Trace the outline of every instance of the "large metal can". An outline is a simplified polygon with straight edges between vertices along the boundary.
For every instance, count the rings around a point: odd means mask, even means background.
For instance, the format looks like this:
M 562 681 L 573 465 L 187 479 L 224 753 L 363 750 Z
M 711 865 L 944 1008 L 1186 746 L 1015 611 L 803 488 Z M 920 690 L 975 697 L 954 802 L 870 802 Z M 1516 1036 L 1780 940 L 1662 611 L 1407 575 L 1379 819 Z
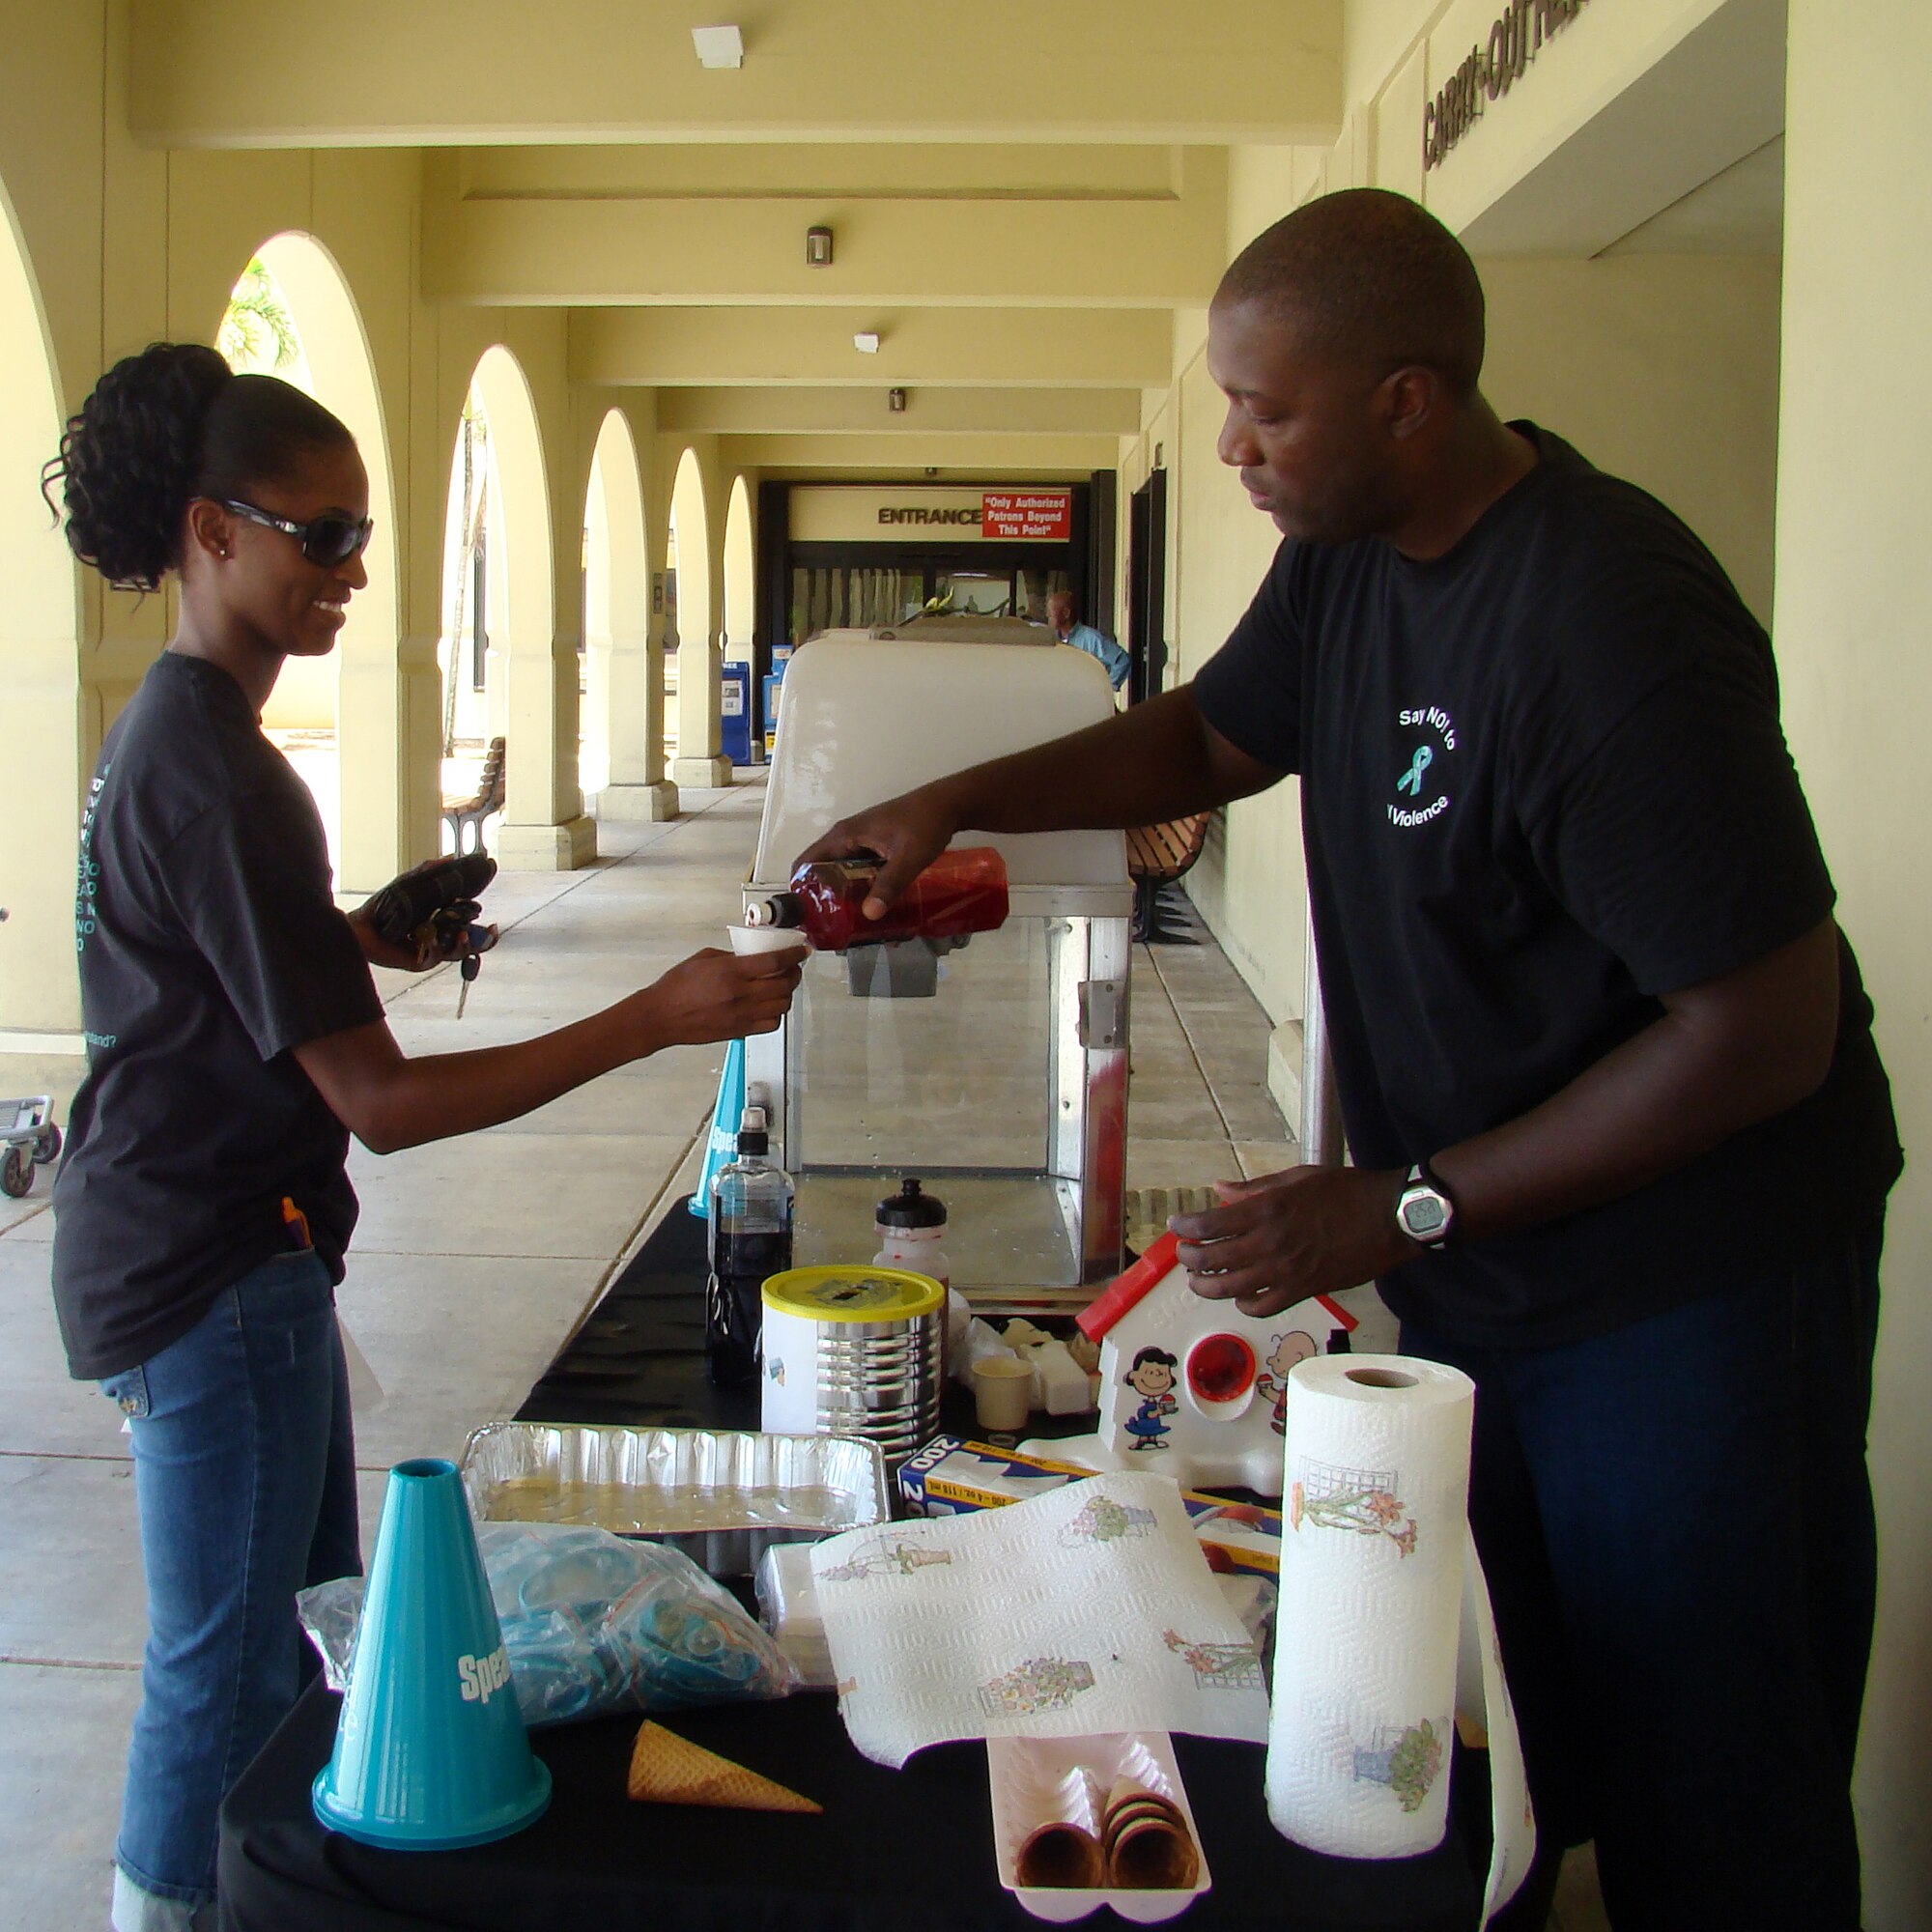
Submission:
M 890 1464 L 904 1461 L 937 1432 L 943 1363 L 946 1293 L 936 1280 L 908 1271 L 867 1265 L 834 1265 L 791 1269 L 772 1277 L 763 1285 L 762 1426 L 767 1432 L 833 1434 L 874 1440 Z

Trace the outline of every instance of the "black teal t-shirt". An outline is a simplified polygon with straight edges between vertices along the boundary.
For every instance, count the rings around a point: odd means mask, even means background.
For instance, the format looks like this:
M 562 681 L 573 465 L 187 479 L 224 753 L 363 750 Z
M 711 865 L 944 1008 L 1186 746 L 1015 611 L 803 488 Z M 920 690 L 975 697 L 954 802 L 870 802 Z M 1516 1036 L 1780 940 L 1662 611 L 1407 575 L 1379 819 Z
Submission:
M 71 1374 L 97 1379 L 139 1364 L 191 1328 L 218 1291 L 295 1243 L 281 1208 L 288 1197 L 305 1216 L 317 1250 L 338 1282 L 357 1206 L 344 1169 L 348 1137 L 288 1049 L 381 1017 L 382 1008 L 356 939 L 333 902 L 324 830 L 307 789 L 266 737 L 238 684 L 214 665 L 170 651 L 158 659 L 104 743 L 83 821 L 75 924 L 89 1069 L 75 1099 L 55 1193 L 54 1294 Z
M 1559 439 L 1521 422 L 1542 460 L 1447 555 L 1419 563 L 1374 538 L 1331 547 L 1284 542 L 1247 614 L 1193 684 L 1202 716 L 1240 750 L 1301 780 L 1304 839 L 1327 1017 L 1350 1148 L 1364 1166 L 1405 1166 L 1527 1112 L 1662 1013 L 1659 997 L 1729 972 L 1799 937 L 1830 915 L 1835 898 L 1782 731 L 1770 643 L 1713 557 L 1676 517 L 1640 490 L 1597 471 Z M 1890 1099 L 1855 958 L 1842 940 L 1839 1037 L 1826 1084 L 1799 1105 L 1630 1196 L 1517 1236 L 1451 1244 L 1411 1261 L 1382 1286 L 1397 1315 L 1480 1341 L 1559 1344 L 1662 1311 L 1872 1218 L 1901 1167 Z

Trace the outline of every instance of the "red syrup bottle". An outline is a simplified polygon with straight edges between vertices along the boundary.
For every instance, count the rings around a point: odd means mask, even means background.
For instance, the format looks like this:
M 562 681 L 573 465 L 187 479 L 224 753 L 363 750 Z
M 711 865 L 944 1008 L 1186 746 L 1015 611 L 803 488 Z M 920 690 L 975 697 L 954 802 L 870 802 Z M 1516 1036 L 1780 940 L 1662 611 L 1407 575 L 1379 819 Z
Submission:
M 960 937 L 1000 927 L 1009 914 L 1006 863 L 995 848 L 950 849 L 915 878 L 881 920 L 867 920 L 862 908 L 880 869 L 879 862 L 864 859 L 823 861 L 802 866 L 793 873 L 789 891 L 751 904 L 746 915 L 747 925 L 799 927 L 817 951 L 842 952 L 852 947 L 916 938 Z

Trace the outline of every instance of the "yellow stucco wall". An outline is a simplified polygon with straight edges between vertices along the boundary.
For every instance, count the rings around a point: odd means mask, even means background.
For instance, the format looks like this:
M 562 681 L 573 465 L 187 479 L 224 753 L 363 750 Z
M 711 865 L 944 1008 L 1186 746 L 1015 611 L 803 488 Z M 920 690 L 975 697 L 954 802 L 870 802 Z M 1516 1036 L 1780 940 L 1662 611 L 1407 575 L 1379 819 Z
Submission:
M 1899 1932 L 1932 1921 L 1932 1836 L 1926 1829 L 1932 1677 L 1924 1637 L 1932 1626 L 1932 1535 L 1924 1474 L 1932 1465 L 1932 1415 L 1922 1394 L 1932 1355 L 1932 1313 L 1921 1286 L 1932 1271 L 1932 1190 L 1924 1164 L 1932 1137 L 1932 1034 L 1927 995 L 1932 912 L 1922 882 L 1924 719 L 1932 709 L 1932 660 L 1925 643 L 1924 452 L 1932 442 L 1932 396 L 1911 376 L 1932 336 L 1932 206 L 1923 195 L 1873 190 L 1874 155 L 1914 155 L 1922 141 L 1924 78 L 1932 70 L 1932 15 L 1910 0 L 1872 0 L 1854 38 L 1830 0 L 1793 0 L 1790 16 L 1786 239 L 1776 633 L 1787 728 L 1841 895 L 1840 912 L 1871 989 L 1909 1163 L 1889 1218 L 1872 1459 L 1882 1526 L 1879 1628 L 1861 1751 L 1859 1796 L 1868 1877 L 1866 1922 L 1878 1932 Z

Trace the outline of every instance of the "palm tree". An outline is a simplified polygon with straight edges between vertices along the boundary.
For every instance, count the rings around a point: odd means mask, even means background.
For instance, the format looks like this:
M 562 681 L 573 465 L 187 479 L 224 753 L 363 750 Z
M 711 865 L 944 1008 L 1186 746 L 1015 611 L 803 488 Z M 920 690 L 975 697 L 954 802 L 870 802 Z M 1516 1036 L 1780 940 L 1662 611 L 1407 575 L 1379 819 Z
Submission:
M 234 288 L 217 331 L 216 349 L 238 373 L 275 373 L 297 361 L 301 348 L 295 322 L 270 272 L 258 256 L 251 259 Z

